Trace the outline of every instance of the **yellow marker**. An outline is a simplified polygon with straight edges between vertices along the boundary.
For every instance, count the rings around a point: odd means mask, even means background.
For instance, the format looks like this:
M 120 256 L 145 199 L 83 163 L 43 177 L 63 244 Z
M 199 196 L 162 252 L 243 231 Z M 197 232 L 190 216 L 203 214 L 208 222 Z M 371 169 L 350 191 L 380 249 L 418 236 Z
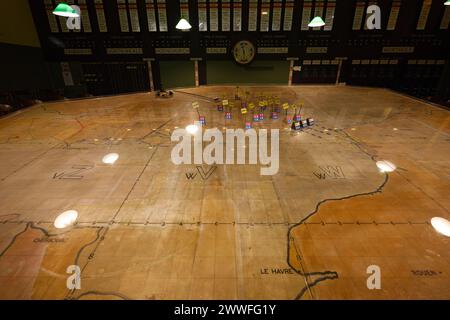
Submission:
M 289 108 L 289 104 L 288 103 L 284 103 L 282 106 L 283 110 L 287 110 Z
M 249 103 L 248 107 L 250 110 L 255 108 L 255 107 L 254 103 Z
M 241 112 L 242 114 L 246 114 L 247 112 L 247 108 L 241 108 Z
M 195 109 L 199 108 L 199 103 L 197 102 L 193 102 L 192 105 L 193 108 Z
M 225 99 L 222 101 L 222 103 L 224 107 L 229 105 L 229 101 Z

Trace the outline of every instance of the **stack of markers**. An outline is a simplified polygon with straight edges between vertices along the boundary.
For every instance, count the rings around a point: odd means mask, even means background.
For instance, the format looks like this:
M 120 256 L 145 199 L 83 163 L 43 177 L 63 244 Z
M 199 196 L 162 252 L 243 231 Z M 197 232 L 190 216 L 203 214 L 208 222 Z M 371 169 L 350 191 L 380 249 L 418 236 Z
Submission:
M 263 121 L 264 119 L 264 112 L 266 108 L 266 102 L 264 101 L 260 101 L 259 104 L 259 108 L 260 106 L 259 110 L 258 121 Z
M 244 117 L 245 127 L 246 129 L 250 129 L 251 127 L 251 123 L 249 122 L 247 122 L 247 114 L 248 112 L 247 108 L 247 104 L 243 102 L 241 105 L 241 113 Z
M 280 113 L 280 101 L 276 95 L 275 97 L 275 102 L 274 100 L 275 104 L 275 112 Z
M 300 130 L 311 126 L 314 125 L 314 119 L 312 118 L 301 119 L 303 118 L 300 114 L 301 111 L 303 107 L 303 105 L 302 103 L 299 111 L 297 114 L 297 110 L 295 107 L 294 115 L 294 119 L 293 119 L 291 128 L 294 130 Z
M 239 87 L 236 87 L 235 98 L 235 100 L 240 100 L 239 89 Z
M 291 124 L 292 120 L 292 118 L 288 113 L 289 107 L 290 109 L 289 103 L 283 103 L 282 107 L 285 111 L 286 121 L 288 124 Z
M 278 119 L 279 107 L 274 105 L 273 101 L 272 100 L 271 109 L 272 109 L 271 112 L 271 119 L 275 120 Z
M 198 102 L 194 102 L 193 101 L 192 106 L 196 111 L 198 115 L 200 124 L 202 125 L 206 125 L 206 121 L 205 116 L 201 115 L 199 111 L 199 104 Z
M 225 110 L 225 118 L 226 120 L 230 120 L 232 119 L 231 108 L 229 101 L 226 99 L 225 98 L 222 102 L 222 105 Z

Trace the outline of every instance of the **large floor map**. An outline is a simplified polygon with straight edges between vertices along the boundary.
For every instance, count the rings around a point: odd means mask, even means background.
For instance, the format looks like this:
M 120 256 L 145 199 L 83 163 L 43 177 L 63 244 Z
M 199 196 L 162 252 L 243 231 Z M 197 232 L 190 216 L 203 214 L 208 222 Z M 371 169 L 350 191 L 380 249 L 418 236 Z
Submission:
M 256 104 L 263 99 L 304 106 L 301 113 L 316 120 L 308 130 L 292 131 L 286 121 L 286 112 L 282 109 L 277 120 L 270 119 L 268 109 L 264 121 L 252 124 L 254 128 L 280 129 L 280 166 L 277 175 L 261 176 L 259 165 L 176 165 L 171 162 L 171 133 L 197 120 L 198 113 L 206 117 L 206 128 L 244 128 L 246 122 L 235 99 L 235 87 L 211 87 L 177 90 L 171 99 L 163 99 L 149 93 L 41 104 L 0 120 L 0 299 L 450 299 L 450 239 L 436 232 L 429 222 L 432 217 L 450 218 L 450 112 L 384 89 L 324 86 L 300 87 L 241 87 L 241 97 Z M 76 210 L 79 218 L 73 227 L 58 230 L 54 226 L 54 219 L 65 210 Z M 81 268 L 81 289 L 69 290 L 66 285 L 70 264 Z M 368 267 L 376 265 L 381 271 L 381 289 L 367 289 Z M 233 102 L 232 119 L 227 120 L 214 101 L 215 97 Z M 386 160 L 396 165 L 395 172 L 381 172 L 375 163 Z M 114 165 L 104 164 L 101 159 L 108 153 L 117 153 L 120 157 Z M 192 102 L 198 102 L 198 111 L 192 108 Z

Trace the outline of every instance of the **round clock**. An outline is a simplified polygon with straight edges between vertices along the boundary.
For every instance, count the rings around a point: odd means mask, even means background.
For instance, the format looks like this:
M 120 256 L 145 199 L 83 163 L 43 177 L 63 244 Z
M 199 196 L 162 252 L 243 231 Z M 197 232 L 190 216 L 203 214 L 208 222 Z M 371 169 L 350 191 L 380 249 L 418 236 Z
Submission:
M 249 64 L 254 59 L 256 51 L 254 46 L 250 41 L 244 40 L 236 43 L 233 49 L 233 56 L 236 62 L 240 64 Z

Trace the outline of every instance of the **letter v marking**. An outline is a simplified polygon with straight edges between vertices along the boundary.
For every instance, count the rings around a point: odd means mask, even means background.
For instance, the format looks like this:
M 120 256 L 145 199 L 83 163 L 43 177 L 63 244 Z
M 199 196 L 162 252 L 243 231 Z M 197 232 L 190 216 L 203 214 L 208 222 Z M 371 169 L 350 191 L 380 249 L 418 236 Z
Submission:
M 207 180 L 212 174 L 215 171 L 216 167 L 217 166 L 213 166 L 206 172 L 205 172 L 202 166 L 197 166 L 197 169 L 203 180 Z

